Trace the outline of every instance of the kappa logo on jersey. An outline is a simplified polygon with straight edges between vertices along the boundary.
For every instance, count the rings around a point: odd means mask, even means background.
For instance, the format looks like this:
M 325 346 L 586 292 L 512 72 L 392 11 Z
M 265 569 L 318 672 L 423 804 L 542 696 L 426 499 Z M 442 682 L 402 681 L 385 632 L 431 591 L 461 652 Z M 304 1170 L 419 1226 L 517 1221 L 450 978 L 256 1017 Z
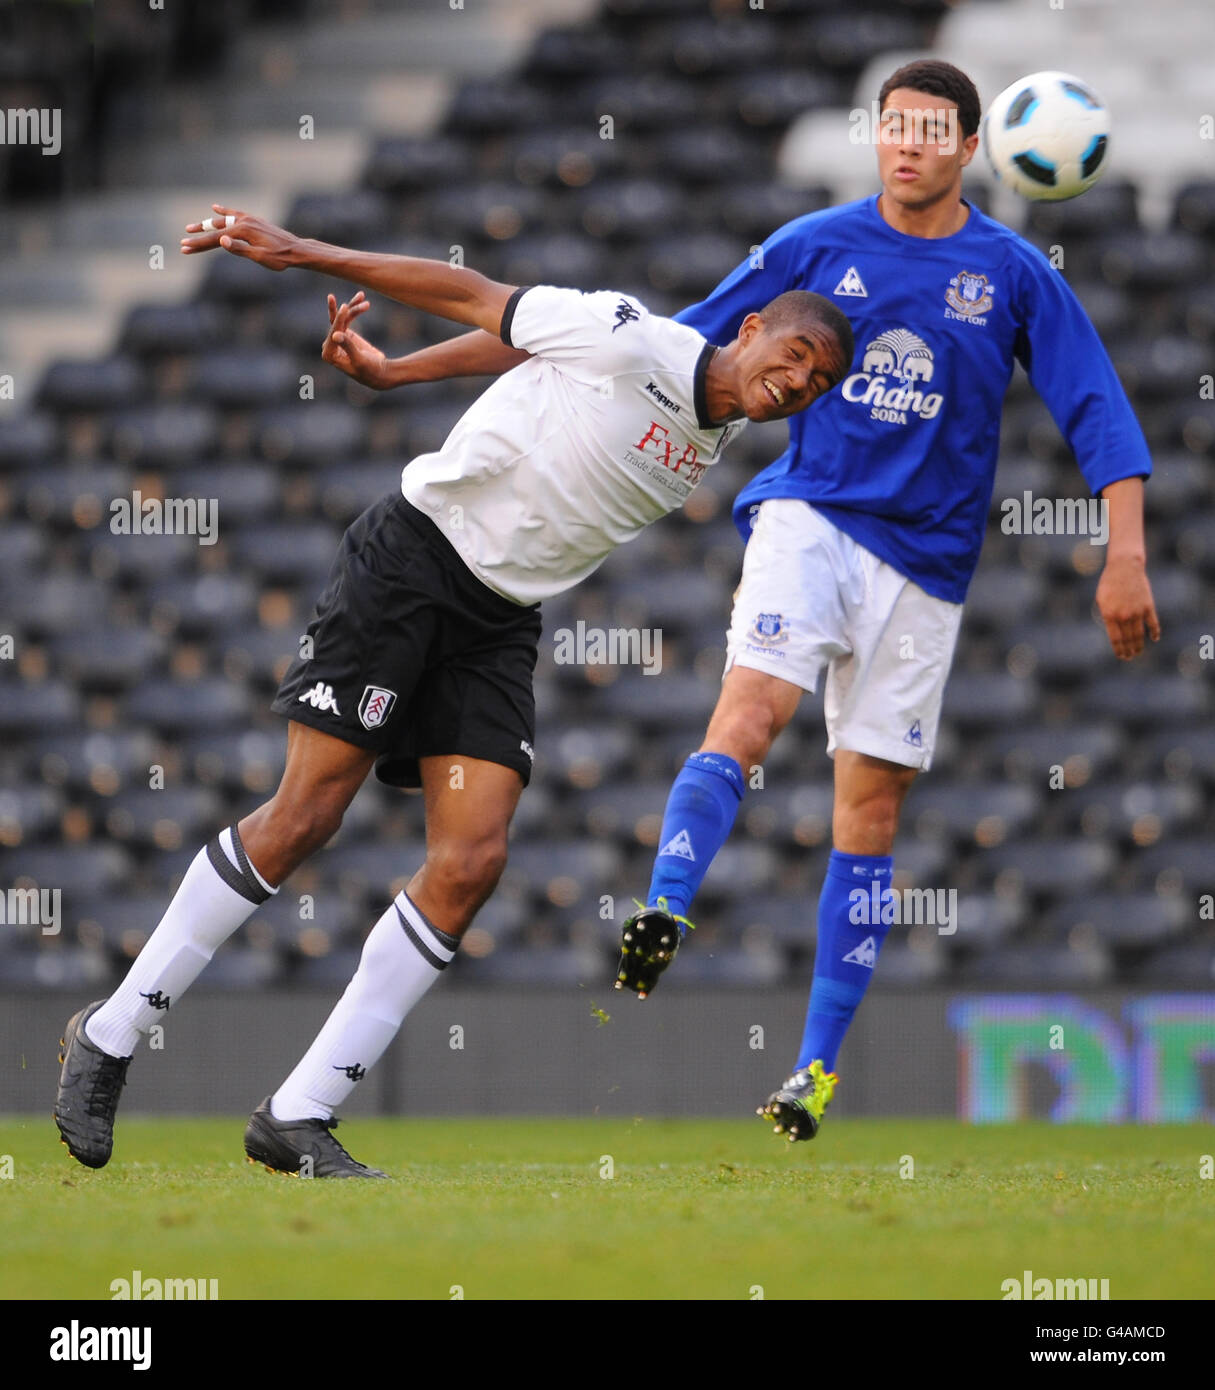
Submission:
M 619 328 L 640 319 L 640 314 L 636 307 L 626 300 L 622 298 L 616 307 L 615 312 L 616 322 L 611 330 L 613 334 Z
M 653 381 L 649 381 L 644 389 L 665 407 L 673 413 L 680 413 L 681 405 L 674 401 L 661 391 Z
M 364 727 L 371 730 L 383 724 L 397 699 L 396 693 L 386 689 L 368 685 L 365 689 L 358 710 L 360 720 Z
M 660 856 L 668 856 L 679 857 L 694 862 L 696 859 L 687 829 L 681 829 L 659 852 Z
M 925 341 L 906 328 L 896 327 L 882 331 L 866 345 L 861 371 L 846 377 L 840 392 L 847 401 L 869 407 L 871 419 L 906 426 L 910 414 L 926 420 L 936 418 L 944 398 L 939 392 L 926 392 L 921 388 L 932 380 L 935 368 L 934 354 Z
M 833 291 L 833 295 L 851 297 L 868 297 L 868 292 L 855 265 L 849 267 Z
M 922 735 L 920 722 L 917 718 L 912 724 L 904 737 L 904 742 L 916 747 L 922 747 Z
M 844 963 L 853 963 L 874 970 L 876 960 L 877 950 L 874 936 L 869 936 L 852 951 L 845 955 L 842 959 Z
M 761 613 L 756 616 L 748 635 L 759 646 L 769 648 L 784 644 L 789 638 L 788 624 L 781 614 Z
M 332 712 L 340 717 L 340 711 L 333 694 L 332 686 L 318 681 L 313 687 L 298 697 L 298 702 L 310 704 L 313 708 L 320 712 Z
M 948 307 L 944 311 L 946 318 L 968 321 L 981 326 L 986 323 L 985 314 L 992 308 L 994 287 L 987 276 L 966 271 L 962 271 L 951 279 L 945 293 Z

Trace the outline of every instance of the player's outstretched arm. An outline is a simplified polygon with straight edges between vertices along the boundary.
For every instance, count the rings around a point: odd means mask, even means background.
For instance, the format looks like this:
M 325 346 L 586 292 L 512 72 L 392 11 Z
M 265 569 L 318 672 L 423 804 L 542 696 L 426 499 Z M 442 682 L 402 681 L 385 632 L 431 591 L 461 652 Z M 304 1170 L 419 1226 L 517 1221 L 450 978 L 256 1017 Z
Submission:
M 1097 591 L 1097 603 L 1115 654 L 1126 661 L 1143 652 L 1145 628 L 1152 641 L 1159 640 L 1160 628 L 1147 575 L 1143 517 L 1144 480 L 1153 469 L 1146 439 L 1111 361 L 1091 321 L 1062 276 L 1039 252 L 1024 246 L 1013 265 L 1013 302 L 1020 306 L 1021 330 L 1014 350 L 1070 447 L 1090 488 L 1104 500 L 1108 509 L 1107 561 Z
M 498 333 L 476 330 L 394 359 L 394 366 L 399 376 L 398 384 L 443 380 L 458 377 L 481 376 L 498 376 L 529 359 L 532 354 L 505 344 Z
M 475 271 L 440 261 L 356 251 L 297 236 L 284 229 L 243 211 L 214 204 L 216 228 L 210 229 L 201 222 L 188 224 L 180 247 L 185 255 L 220 248 L 271 269 L 302 268 L 344 279 L 426 312 L 493 333 L 498 333 L 505 307 L 516 287 L 495 282 Z
M 372 307 L 361 290 L 350 301 L 338 304 L 334 295 L 328 295 L 330 329 L 322 345 L 322 358 L 365 386 L 380 390 L 418 382 L 441 380 L 456 376 L 497 375 L 528 359 L 531 354 L 507 347 L 498 337 L 479 330 L 399 358 L 390 358 L 350 327 L 353 321 Z
M 1160 627 L 1146 570 L 1146 553 L 1143 522 L 1143 478 L 1131 477 L 1112 482 L 1102 490 L 1102 498 L 1108 503 L 1109 527 L 1106 561 L 1097 591 L 1097 603 L 1115 653 L 1121 659 L 1131 659 L 1144 650 L 1144 627 L 1153 642 L 1160 639 Z

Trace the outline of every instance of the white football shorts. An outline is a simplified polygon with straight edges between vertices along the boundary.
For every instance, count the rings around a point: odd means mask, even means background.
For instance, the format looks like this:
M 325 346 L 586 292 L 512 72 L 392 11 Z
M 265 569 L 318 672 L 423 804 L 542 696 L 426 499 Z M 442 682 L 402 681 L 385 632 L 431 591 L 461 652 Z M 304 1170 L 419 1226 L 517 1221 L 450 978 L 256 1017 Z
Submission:
M 798 499 L 769 499 L 761 502 L 746 550 L 741 581 L 734 598 L 725 671 L 736 665 L 771 674 L 813 693 L 825 666 L 824 709 L 830 756 L 838 747 L 924 770 L 930 766 L 944 692 L 962 616 L 962 606 L 936 598 L 857 543 L 807 503 Z

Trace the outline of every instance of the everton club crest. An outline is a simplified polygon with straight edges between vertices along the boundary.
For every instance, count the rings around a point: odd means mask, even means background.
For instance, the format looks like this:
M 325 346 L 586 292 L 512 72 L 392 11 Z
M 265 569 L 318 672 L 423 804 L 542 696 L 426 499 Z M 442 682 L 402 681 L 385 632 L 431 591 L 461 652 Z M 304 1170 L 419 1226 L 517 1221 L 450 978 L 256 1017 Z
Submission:
M 966 271 L 962 271 L 951 279 L 945 294 L 948 307 L 945 312 L 947 318 L 961 318 L 982 323 L 984 315 L 992 308 L 994 287 L 987 276 Z
M 766 648 L 771 648 L 785 643 L 789 638 L 788 625 L 781 614 L 759 613 L 756 618 L 748 635 L 755 645 Z

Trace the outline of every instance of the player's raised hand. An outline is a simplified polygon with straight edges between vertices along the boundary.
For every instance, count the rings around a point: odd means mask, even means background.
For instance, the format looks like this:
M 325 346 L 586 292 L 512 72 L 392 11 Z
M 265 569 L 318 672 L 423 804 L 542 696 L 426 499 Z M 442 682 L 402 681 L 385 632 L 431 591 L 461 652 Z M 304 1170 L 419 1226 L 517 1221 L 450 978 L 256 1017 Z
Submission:
M 1149 581 L 1142 563 L 1133 559 L 1114 556 L 1107 561 L 1098 585 L 1096 601 L 1114 652 L 1119 659 L 1130 660 L 1144 650 L 1144 628 L 1153 642 L 1160 639 L 1160 626 Z
M 338 305 L 334 294 L 328 296 L 330 328 L 322 346 L 322 358 L 359 382 L 374 389 L 385 389 L 392 384 L 386 377 L 387 360 L 384 353 L 349 328 L 349 323 L 372 307 L 361 290 L 350 301 Z
M 265 220 L 236 209 L 213 203 L 214 216 L 203 221 L 188 224 L 180 248 L 185 255 L 219 248 L 253 261 L 271 270 L 280 271 L 298 263 L 293 253 L 300 240 L 291 233 Z

